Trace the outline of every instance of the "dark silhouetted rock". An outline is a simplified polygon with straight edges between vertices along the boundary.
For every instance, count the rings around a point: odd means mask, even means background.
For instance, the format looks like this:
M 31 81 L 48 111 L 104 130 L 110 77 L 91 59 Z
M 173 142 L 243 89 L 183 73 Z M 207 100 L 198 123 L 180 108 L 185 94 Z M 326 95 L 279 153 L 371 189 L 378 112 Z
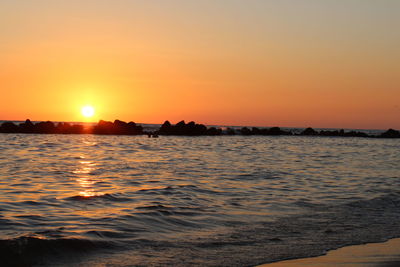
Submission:
M 70 134 L 76 134 L 89 133 L 93 133 L 92 131 L 92 127 L 86 128 L 82 125 L 80 125 L 74 124 L 76 125 L 71 125 L 69 128 L 67 133 Z
M 240 129 L 240 133 L 243 135 L 252 135 L 252 131 L 248 128 L 246 127 L 244 127 Z
M 196 124 L 194 127 L 194 132 L 198 135 L 202 135 L 206 134 L 207 130 L 208 130 L 206 126 L 202 124 Z M 222 130 L 221 131 L 222 133 Z
M 72 125 L 68 123 L 61 122 L 57 124 L 56 129 L 56 133 L 63 134 L 77 134 L 92 133 L 92 127 L 86 127 L 86 128 L 82 125 Z
M 335 137 L 339 136 L 340 137 L 370 137 L 369 135 L 363 132 L 354 131 L 346 132 L 342 129 L 340 131 L 336 130 L 322 130 L 317 134 L 320 136 L 324 136 Z
M 35 126 L 28 118 L 25 122 L 20 124 L 19 127 L 22 133 L 34 133 L 35 131 Z
M 208 127 L 206 134 L 212 136 L 221 135 L 222 133 L 222 129 L 218 129 L 214 127 L 210 127 L 209 129 Z
M 17 125 L 12 122 L 5 122 L 0 125 L 0 133 L 29 133 L 52 134 L 80 134 L 87 133 L 107 135 L 137 135 L 146 134 L 150 137 L 156 137 L 159 135 L 181 135 L 190 136 L 213 135 L 233 135 L 237 133 L 244 135 L 292 135 L 292 132 L 283 130 L 279 127 L 265 128 L 252 127 L 251 129 L 244 127 L 239 130 L 228 128 L 223 131 L 219 128 L 213 127 L 208 128 L 202 124 L 196 124 L 193 120 L 186 124 L 184 120 L 179 122 L 175 125 L 171 125 L 170 121 L 165 121 L 159 130 L 151 132 L 144 132 L 143 127 L 132 121 L 128 123 L 117 119 L 113 122 L 100 120 L 95 126 L 73 125 L 61 122 L 56 125 L 50 121 L 33 123 L 28 119 L 26 121 Z M 392 138 L 400 138 L 400 132 L 394 129 L 390 129 L 383 133 L 377 136 L 371 136 L 364 132 L 354 131 L 345 132 L 343 129 L 339 130 L 322 130 L 319 132 L 311 128 L 306 128 L 299 135 L 312 136 L 328 136 L 333 137 L 337 136 L 344 137 L 369 137 Z
M 100 134 L 102 135 L 113 134 L 113 126 L 114 126 L 112 122 L 100 120 L 96 126 L 94 126 L 93 131 L 94 134 Z
M 396 130 L 392 129 L 390 129 L 385 132 L 379 135 L 379 137 L 384 138 L 400 138 L 400 132 Z
M 259 128 L 255 127 L 252 127 L 251 132 L 251 134 L 256 135 L 261 135 L 262 133 L 262 132 Z
M 127 123 L 123 121 L 117 120 L 113 122 L 106 121 L 100 120 L 97 125 L 96 124 L 93 128 L 93 133 L 95 134 L 106 135 L 136 135 L 143 134 L 143 127 L 141 126 L 136 125 L 136 123 L 132 122 Z
M 180 128 L 183 129 L 186 125 L 184 120 L 183 120 L 179 122 L 175 125 L 176 128 Z
M 281 129 L 278 127 L 274 127 L 270 128 L 267 132 L 267 135 L 291 135 L 293 134 L 289 131 L 285 131 Z
M 186 124 L 185 121 L 182 120 L 175 125 L 171 125 L 169 121 L 165 121 L 164 123 L 156 133 L 156 134 L 163 135 L 180 135 L 193 136 L 206 135 L 208 130 L 206 126 L 201 124 L 196 124 L 196 123 L 192 121 Z
M 307 128 L 306 129 L 302 131 L 300 135 L 304 135 L 311 136 L 318 135 L 318 132 L 313 129 L 314 128 L 309 127 Z
M 231 128 L 227 128 L 226 133 L 228 135 L 235 135 L 236 134 L 235 130 Z
M 345 132 L 343 136 L 348 137 L 369 137 L 366 133 L 362 132 L 352 131 L 348 132 Z
M 57 124 L 57 126 L 52 122 L 48 121 L 44 122 L 39 122 L 35 124 L 28 119 L 23 123 L 19 124 L 18 126 L 13 123 L 9 122 L 4 123 L 0 128 L 0 132 L 19 133 L 26 133 L 49 134 L 79 134 L 86 133 L 82 125 L 71 125 L 67 123 L 62 122 Z
M 159 134 L 167 135 L 171 135 L 172 133 L 172 126 L 170 122 L 169 121 L 165 121 L 161 127 L 160 128 L 158 132 L 159 132 Z
M 57 124 L 56 128 L 56 132 L 62 134 L 68 134 L 70 133 L 71 125 L 68 123 L 61 122 Z
M 172 126 L 170 122 L 167 120 L 167 122 L 166 120 L 162 126 L 162 128 L 165 127 L 166 128 L 170 128 Z
M 12 122 L 6 122 L 2 123 L 2 124 L 0 128 L 0 131 L 3 133 L 18 133 L 20 132 L 20 128 Z
M 35 133 L 46 134 L 56 133 L 56 128 L 53 122 L 49 121 L 45 121 L 47 122 L 39 122 L 34 125 L 34 131 Z
M 245 127 L 240 130 L 241 134 L 246 135 L 291 135 L 293 134 L 289 131 L 285 131 L 281 129 L 278 127 L 266 128 L 262 128 L 260 129 L 256 127 L 254 127 L 250 130 L 246 127 Z
M 322 136 L 340 136 L 340 132 L 336 130 L 331 131 L 325 130 L 321 130 L 323 131 L 320 131 L 319 135 Z M 341 136 L 344 136 L 344 132 L 343 132 Z

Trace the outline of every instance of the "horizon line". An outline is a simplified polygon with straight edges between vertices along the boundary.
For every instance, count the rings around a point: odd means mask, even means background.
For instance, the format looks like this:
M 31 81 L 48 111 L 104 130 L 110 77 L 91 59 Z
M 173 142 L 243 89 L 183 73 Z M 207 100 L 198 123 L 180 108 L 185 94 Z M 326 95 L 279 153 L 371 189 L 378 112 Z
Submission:
M 380 128 L 359 128 L 337 127 L 324 127 L 302 126 L 280 126 L 276 125 L 272 126 L 248 125 L 234 125 L 220 124 L 216 124 L 200 123 L 208 126 L 231 127 L 256 127 L 260 128 L 263 127 L 270 128 L 275 127 L 297 129 L 309 128 L 320 129 L 332 129 L 355 130 L 382 130 L 382 131 L 390 129 L 397 129 L 396 127 Z M 106 120 L 100 119 L 96 121 L 69 121 L 47 120 L 32 120 L 28 119 L 22 120 L 17 120 L 5 119 L 7 120 L 0 119 L 1 122 L 24 122 L 27 120 L 34 122 L 44 122 L 49 121 L 59 123 L 61 122 L 66 123 L 95 124 L 101 121 L 110 121 Z M 138 124 L 142 124 L 151 125 L 149 124 L 158 125 L 162 125 L 166 121 L 172 122 L 169 120 L 164 120 L 164 122 L 160 123 L 138 122 L 131 120 L 129 120 Z M 171 124 L 176 124 L 182 121 L 187 121 L 185 120 L 180 120 L 177 122 Z M 116 120 L 124 121 L 125 120 L 115 119 L 112 122 Z M 186 122 L 192 122 L 190 121 L 196 122 L 193 120 L 189 120 Z

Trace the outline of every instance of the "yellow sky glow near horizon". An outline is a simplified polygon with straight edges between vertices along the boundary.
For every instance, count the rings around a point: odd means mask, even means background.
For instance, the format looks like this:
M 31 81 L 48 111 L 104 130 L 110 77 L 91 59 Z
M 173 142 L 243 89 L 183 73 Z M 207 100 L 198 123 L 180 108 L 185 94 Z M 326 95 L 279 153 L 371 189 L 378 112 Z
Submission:
M 90 103 L 97 111 L 91 120 L 121 120 L 148 123 L 176 122 L 183 119 L 207 124 L 236 125 L 359 128 L 400 128 L 400 51 L 400 35 L 396 28 L 400 21 L 396 11 L 400 9 L 400 3 L 396 1 L 349 0 L 345 2 L 304 0 L 292 1 L 238 1 L 181 1 L 177 0 L 163 1 L 72 1 L 28 0 L 23 2 L 5 1 L 0 3 L 0 92 L 3 100 L 0 106 L 0 120 L 25 120 L 84 121 L 80 109 Z

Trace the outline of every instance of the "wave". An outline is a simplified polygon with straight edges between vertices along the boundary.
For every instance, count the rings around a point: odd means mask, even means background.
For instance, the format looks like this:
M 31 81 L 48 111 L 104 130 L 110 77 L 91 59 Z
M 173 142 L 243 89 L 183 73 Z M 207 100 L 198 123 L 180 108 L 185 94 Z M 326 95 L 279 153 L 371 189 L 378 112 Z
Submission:
M 161 188 L 156 188 L 142 189 L 138 191 L 138 192 L 146 194 L 153 194 L 170 195 L 177 194 L 175 195 L 188 193 L 192 192 L 195 193 L 199 193 L 211 195 L 219 195 L 224 193 L 217 191 L 209 189 L 203 188 L 193 185 L 178 185 L 176 186 L 168 186 Z
M 280 217 L 272 221 L 252 221 L 250 218 L 237 224 L 231 224 L 230 230 L 221 231 L 216 234 L 207 227 L 204 221 L 194 221 L 192 216 L 207 213 L 208 209 L 167 205 L 156 202 L 136 207 L 140 213 L 131 214 L 128 218 L 122 216 L 116 219 L 126 223 L 114 229 L 94 229 L 86 231 L 78 238 L 66 238 L 63 231 L 36 232 L 35 235 L 18 237 L 13 239 L 0 240 L 0 255 L 5 266 L 28 266 L 51 262 L 52 258 L 59 256 L 77 258 L 90 262 L 89 254 L 94 253 L 97 258 L 101 257 L 101 248 L 116 252 L 120 249 L 130 251 L 124 255 L 136 255 L 117 265 L 122 266 L 127 263 L 132 264 L 154 265 L 159 260 L 168 265 L 178 266 L 184 262 L 188 265 L 243 266 L 294 258 L 322 255 L 328 250 L 348 245 L 382 241 L 399 236 L 400 216 L 398 212 L 400 205 L 400 193 L 393 192 L 372 199 L 356 200 L 340 204 L 309 204 L 307 200 L 295 202 L 305 210 L 300 214 Z M 196 229 L 198 234 L 177 240 L 177 235 L 183 235 L 187 229 Z M 157 237 L 145 238 L 150 232 L 157 233 Z M 197 257 L 190 252 L 195 250 Z M 224 224 L 229 223 L 225 217 Z
M 103 200 L 115 202 L 126 202 L 131 201 L 131 199 L 126 197 L 123 197 L 118 194 L 98 194 L 100 195 L 87 196 L 79 195 L 73 196 L 66 198 L 66 200 L 75 201 L 86 201 Z
M 155 205 L 142 206 L 136 207 L 137 210 L 141 210 L 146 212 L 148 214 L 152 213 L 154 211 L 158 212 L 163 215 L 169 215 L 190 216 L 198 216 L 205 215 L 206 210 L 201 208 L 183 207 L 170 207 L 159 204 Z
M 41 237 L 29 236 L 23 236 L 11 239 L 4 239 L 0 240 L 0 253 L 1 261 L 3 266 L 30 266 L 43 263 L 45 258 L 47 262 L 52 257 L 64 256 L 73 254 L 75 258 L 79 254 L 87 253 L 99 249 L 111 248 L 113 243 L 102 241 L 94 241 L 86 239 L 63 238 L 45 239 Z

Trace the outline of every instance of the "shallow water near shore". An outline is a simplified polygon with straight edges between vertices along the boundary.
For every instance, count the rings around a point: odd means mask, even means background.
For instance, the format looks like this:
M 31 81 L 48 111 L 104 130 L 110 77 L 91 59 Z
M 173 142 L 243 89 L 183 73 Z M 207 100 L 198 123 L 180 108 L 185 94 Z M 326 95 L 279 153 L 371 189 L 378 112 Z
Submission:
M 326 255 L 308 258 L 296 259 L 261 265 L 258 267 L 318 267 L 322 266 L 327 267 L 335 267 L 339 266 L 344 267 L 395 267 L 400 266 L 400 238 L 394 238 L 386 242 L 378 243 L 371 243 L 344 247 L 336 250 L 329 251 Z
M 80 264 L 98 266 L 109 264 L 117 266 L 156 265 L 248 266 L 285 259 L 318 255 L 329 249 L 351 244 L 381 241 L 400 235 L 400 140 L 382 139 L 284 136 L 162 137 L 155 139 L 139 136 L 0 134 L 0 254 L 8 265 L 67 265 Z

